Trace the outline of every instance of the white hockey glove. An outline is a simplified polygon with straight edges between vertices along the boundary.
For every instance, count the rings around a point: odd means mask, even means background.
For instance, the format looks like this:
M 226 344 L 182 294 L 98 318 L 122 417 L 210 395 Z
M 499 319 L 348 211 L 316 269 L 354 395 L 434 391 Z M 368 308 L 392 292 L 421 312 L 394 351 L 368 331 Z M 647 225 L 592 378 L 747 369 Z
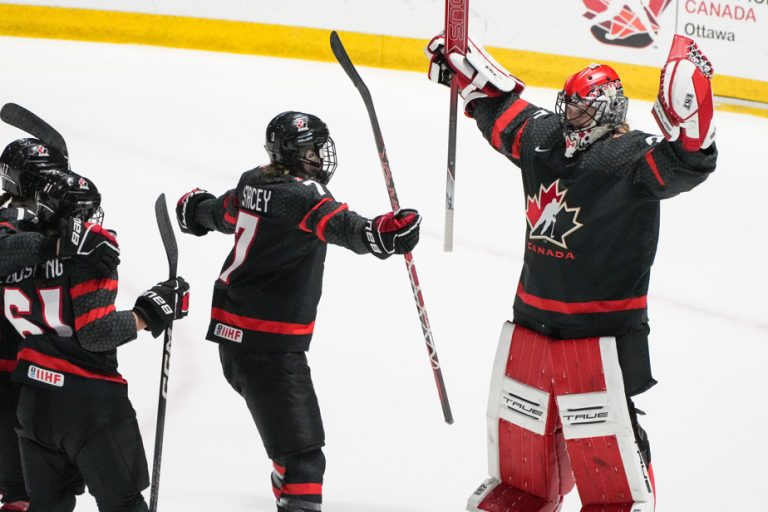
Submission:
M 679 35 L 675 35 L 667 61 L 661 71 L 659 94 L 652 109 L 652 113 L 664 136 L 668 141 L 680 140 L 684 149 L 692 152 L 709 147 L 715 138 L 715 126 L 712 122 L 713 112 L 713 97 L 710 80 L 713 74 L 712 64 L 692 39 Z
M 465 113 L 469 114 L 471 110 L 469 104 L 474 100 L 487 97 L 496 97 L 508 92 L 514 92 L 519 94 L 524 90 L 525 84 L 511 74 L 488 54 L 481 45 L 477 45 L 472 39 L 468 37 L 467 51 L 466 55 L 454 51 L 444 55 L 445 41 L 443 32 L 433 38 L 425 49 L 425 54 L 430 60 L 428 75 L 431 81 L 448 86 L 454 77 L 458 81 L 459 93 L 464 100 Z

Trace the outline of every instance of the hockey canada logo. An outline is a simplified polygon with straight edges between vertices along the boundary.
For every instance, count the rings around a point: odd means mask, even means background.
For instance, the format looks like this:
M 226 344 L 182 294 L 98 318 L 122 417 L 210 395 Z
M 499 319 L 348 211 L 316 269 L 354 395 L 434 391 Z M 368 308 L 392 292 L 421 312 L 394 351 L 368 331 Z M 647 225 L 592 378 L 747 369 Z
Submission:
M 587 11 L 583 16 L 592 21 L 591 32 L 599 41 L 606 44 L 642 48 L 649 46 L 655 40 L 660 28 L 658 19 L 673 0 L 583 0 Z
M 566 237 L 583 226 L 577 220 L 580 207 L 570 208 L 564 200 L 568 189 L 559 190 L 559 179 L 546 187 L 541 183 L 539 193 L 532 197 L 527 197 L 526 216 L 529 228 L 529 240 L 543 240 L 554 244 L 567 250 Z
M 299 117 L 295 119 L 294 124 L 298 132 L 306 131 L 308 128 L 308 118 L 304 117 Z
M 45 146 L 41 145 L 37 145 L 39 146 L 35 146 L 32 150 L 34 156 L 43 157 L 50 156 L 48 150 Z

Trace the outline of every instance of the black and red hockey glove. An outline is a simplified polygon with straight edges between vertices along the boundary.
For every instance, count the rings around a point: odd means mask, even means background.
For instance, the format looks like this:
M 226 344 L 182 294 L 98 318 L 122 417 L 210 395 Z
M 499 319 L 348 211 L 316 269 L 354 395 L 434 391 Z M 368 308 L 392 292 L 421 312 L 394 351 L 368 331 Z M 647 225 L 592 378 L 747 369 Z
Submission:
M 206 234 L 211 230 L 202 225 L 195 220 L 195 211 L 197 206 L 201 201 L 215 198 L 215 196 L 202 189 L 196 188 L 191 191 L 186 193 L 178 200 L 176 208 L 176 214 L 179 226 L 183 233 L 192 234 L 196 236 L 202 236 Z
M 421 217 L 415 209 L 402 209 L 397 212 L 390 212 L 379 216 L 368 222 L 363 233 L 363 239 L 369 251 L 378 258 L 385 259 L 394 254 L 404 254 L 410 252 L 418 242 Z
M 157 337 L 170 325 L 173 320 L 177 320 L 187 316 L 189 304 L 189 285 L 181 276 L 157 284 L 138 297 L 133 309 L 147 324 L 147 329 L 151 331 L 153 337 Z
M 118 243 L 113 233 L 105 229 L 101 225 L 85 222 L 78 217 L 67 219 L 61 219 L 59 223 L 59 237 L 57 255 L 62 258 L 78 258 L 97 268 L 100 273 L 111 275 L 116 269 L 120 262 L 120 251 Z

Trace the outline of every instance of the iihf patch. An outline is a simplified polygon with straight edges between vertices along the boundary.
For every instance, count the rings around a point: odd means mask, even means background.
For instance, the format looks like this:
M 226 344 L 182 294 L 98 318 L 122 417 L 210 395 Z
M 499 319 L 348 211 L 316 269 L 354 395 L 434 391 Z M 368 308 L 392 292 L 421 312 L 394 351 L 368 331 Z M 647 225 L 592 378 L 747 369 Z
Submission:
M 60 373 L 40 368 L 33 365 L 30 365 L 28 369 L 28 377 L 33 380 L 58 387 L 63 387 L 64 383 L 64 375 Z
M 214 329 L 214 335 L 218 337 L 226 339 L 234 342 L 241 343 L 242 341 L 243 331 L 239 329 L 223 324 L 217 323 Z

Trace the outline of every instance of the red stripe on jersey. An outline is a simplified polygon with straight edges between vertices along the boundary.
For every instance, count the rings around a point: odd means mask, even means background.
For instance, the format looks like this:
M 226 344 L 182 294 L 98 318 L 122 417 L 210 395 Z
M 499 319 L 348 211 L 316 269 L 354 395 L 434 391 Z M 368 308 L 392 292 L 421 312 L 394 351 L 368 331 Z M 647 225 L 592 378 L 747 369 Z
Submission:
M 522 99 L 518 99 L 497 119 L 493 127 L 492 134 L 492 138 L 491 142 L 494 148 L 499 149 L 501 146 L 501 133 L 525 107 L 530 104 Z
M 84 314 L 79 316 L 75 320 L 75 331 L 79 330 L 93 322 L 115 311 L 116 309 L 114 304 L 109 306 L 99 308 L 95 308 Z
M 513 145 L 511 149 L 511 156 L 516 159 L 520 160 L 520 142 L 523 132 L 528 124 L 529 120 L 526 120 L 523 125 L 518 132 L 514 140 Z
M 64 359 L 48 355 L 29 348 L 24 348 L 18 354 L 18 359 L 41 365 L 50 370 L 56 370 L 83 377 L 114 382 L 127 385 L 127 381 L 119 375 L 115 376 L 99 374 L 82 368 Z
M 328 223 L 332 217 L 343 211 L 348 209 L 347 204 L 341 204 L 338 208 L 329 213 L 323 217 L 315 228 L 315 232 L 317 236 L 321 241 L 326 242 L 324 232 Z
M 229 212 L 229 204 L 232 197 L 228 195 L 224 200 L 223 204 L 224 210 L 224 220 L 231 224 L 236 224 L 238 219 Z
M 0 359 L 0 372 L 13 372 L 17 366 L 17 362 L 14 358 L 14 360 Z
M 647 296 L 616 300 L 577 302 L 567 302 L 541 298 L 530 294 L 524 291 L 522 285 L 518 285 L 517 296 L 527 305 L 543 310 L 566 314 L 606 313 L 639 309 L 643 309 L 647 307 Z
M 331 200 L 331 198 L 327 197 L 320 200 L 304 217 L 298 225 L 299 229 L 308 232 L 312 232 L 305 226 L 308 220 L 312 213 L 319 209 L 323 204 Z
M 282 494 L 301 495 L 322 495 L 322 484 L 316 483 L 295 483 L 291 484 L 285 484 L 282 490 Z
M 285 475 L 286 469 L 285 467 L 273 461 L 273 467 L 277 473 L 283 476 Z
M 314 321 L 308 324 L 302 324 L 265 320 L 233 314 L 219 308 L 214 307 L 212 310 L 211 318 L 231 325 L 249 330 L 277 334 L 300 335 L 313 334 Z
M 16 229 L 16 227 L 11 224 L 7 222 L 0 222 L 0 227 L 4 227 L 15 231 Z
M 652 155 L 654 149 L 652 149 L 645 154 L 645 159 L 647 163 L 654 175 L 656 179 L 661 186 L 665 186 L 666 184 L 661 176 L 655 160 Z
M 115 236 L 108 230 L 102 227 L 100 224 L 85 222 L 84 224 L 86 228 L 94 232 L 103 236 L 108 240 L 117 246 L 117 241 Z
M 115 291 L 118 287 L 118 280 L 105 278 L 104 279 L 100 279 L 84 282 L 74 286 L 70 290 L 70 297 L 74 299 L 83 295 L 101 290 Z

